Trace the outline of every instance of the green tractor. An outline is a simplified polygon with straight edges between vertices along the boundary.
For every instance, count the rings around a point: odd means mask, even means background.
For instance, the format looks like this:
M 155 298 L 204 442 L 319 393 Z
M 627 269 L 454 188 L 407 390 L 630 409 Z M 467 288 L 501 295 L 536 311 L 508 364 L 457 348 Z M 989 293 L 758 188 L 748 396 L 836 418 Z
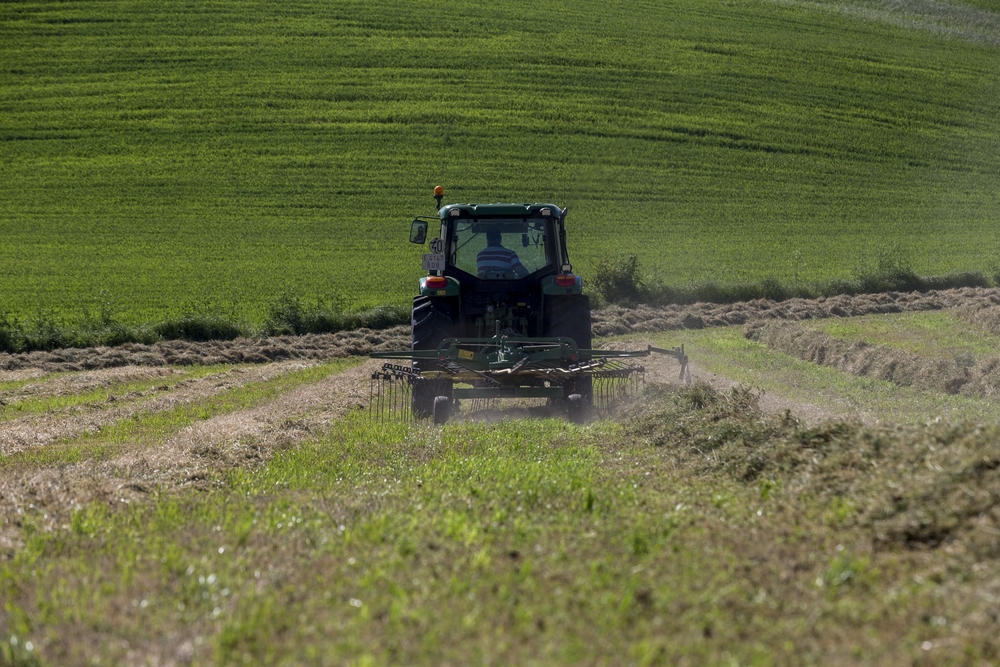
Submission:
M 434 188 L 438 209 L 435 217 L 418 216 L 411 223 L 410 242 L 426 244 L 431 220 L 440 223 L 439 235 L 429 242 L 429 253 L 423 255 L 423 267 L 429 274 L 419 280 L 419 294 L 413 298 L 411 351 L 373 354 L 375 358 L 412 360 L 412 367 L 386 365 L 376 381 L 405 377 L 410 387 L 410 410 L 413 417 L 445 422 L 458 399 L 545 398 L 562 405 L 573 419 L 582 419 L 590 412 L 595 400 L 594 380 L 608 380 L 620 387 L 629 384 L 644 368 L 619 364 L 616 358 L 646 356 L 652 351 L 668 353 L 682 361 L 682 378 L 687 366 L 683 349 L 629 352 L 592 350 L 590 298 L 584 294 L 581 278 L 573 273 L 566 244 L 566 209 L 552 204 L 441 204 L 443 188 Z
M 436 350 L 445 338 L 479 338 L 510 335 L 532 338 L 570 338 L 581 349 L 591 348 L 591 317 L 589 297 L 583 293 L 581 278 L 573 274 L 566 245 L 566 210 L 551 204 L 451 204 L 439 208 L 440 235 L 430 243 L 431 254 L 424 256 L 424 266 L 431 274 L 420 280 L 419 294 L 413 299 L 412 350 Z M 437 395 L 451 396 L 454 389 L 447 384 L 414 388 L 412 406 L 415 417 L 431 416 Z M 592 379 L 586 376 L 568 377 L 562 387 L 562 399 L 577 394 L 583 410 L 592 403 Z M 412 222 L 410 241 L 421 244 L 427 235 L 428 221 L 419 217 Z M 414 360 L 414 367 L 421 372 L 439 369 L 437 360 Z M 436 188 L 436 198 L 444 194 Z

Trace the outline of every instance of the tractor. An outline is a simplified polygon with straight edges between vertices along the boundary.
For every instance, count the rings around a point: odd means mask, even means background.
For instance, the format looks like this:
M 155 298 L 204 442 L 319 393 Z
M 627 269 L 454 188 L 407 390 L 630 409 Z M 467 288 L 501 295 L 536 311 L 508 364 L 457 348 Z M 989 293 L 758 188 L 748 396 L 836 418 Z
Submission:
M 437 204 L 437 216 L 417 216 L 411 223 L 409 242 L 427 244 L 430 222 L 440 222 L 440 233 L 428 243 L 430 252 L 423 255 L 423 269 L 429 273 L 419 280 L 419 294 L 412 299 L 412 349 L 407 352 L 372 354 L 376 358 L 413 360 L 410 367 L 386 365 L 376 381 L 405 379 L 410 388 L 410 413 L 417 419 L 432 417 L 436 423 L 444 423 L 459 399 L 545 398 L 564 407 L 573 420 L 582 420 L 594 407 L 594 380 L 605 380 L 619 388 L 628 385 L 643 368 L 616 363 L 616 358 L 646 356 L 652 351 L 670 354 L 681 360 L 683 378 L 687 361 L 682 348 L 629 352 L 593 350 L 589 296 L 584 294 L 581 277 L 573 273 L 566 242 L 566 209 L 547 203 L 519 204 L 441 204 L 444 189 L 438 186 L 433 193 Z

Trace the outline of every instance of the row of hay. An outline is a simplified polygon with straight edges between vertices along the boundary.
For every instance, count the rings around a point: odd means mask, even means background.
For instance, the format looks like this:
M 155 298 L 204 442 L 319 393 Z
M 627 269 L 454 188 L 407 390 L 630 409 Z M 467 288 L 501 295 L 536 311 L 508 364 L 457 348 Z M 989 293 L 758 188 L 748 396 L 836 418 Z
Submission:
M 976 359 L 970 356 L 960 356 L 953 359 L 928 359 L 917 354 L 882 345 L 876 345 L 861 341 L 849 341 L 840 339 L 795 323 L 758 321 L 747 325 L 745 333 L 747 338 L 761 342 L 771 348 L 801 359 L 840 370 L 855 376 L 872 377 L 899 385 L 940 392 L 978 397 L 991 396 L 1000 393 L 1000 357 Z
M 893 292 L 873 294 L 843 295 L 813 299 L 794 298 L 782 301 L 758 300 L 730 304 L 699 303 L 688 305 L 651 306 L 645 305 L 634 307 L 611 306 L 594 313 L 594 335 L 607 336 L 723 326 L 742 325 L 755 320 L 805 320 L 961 308 L 971 312 L 988 311 L 994 313 L 996 331 L 1000 332 L 1000 288 L 963 288 L 958 289 L 922 292 Z
M 411 346 L 409 327 L 398 326 L 384 330 L 361 329 L 327 334 L 308 334 L 300 336 L 276 336 L 262 339 L 241 337 L 236 339 L 201 342 L 178 340 L 156 342 L 151 344 L 131 343 L 114 347 L 72 348 L 16 354 L 0 353 L 0 371 L 15 371 L 33 367 L 49 372 L 89 370 L 136 365 L 145 366 L 265 363 L 293 359 L 320 360 L 353 356 L 365 356 L 371 352 L 407 349 Z

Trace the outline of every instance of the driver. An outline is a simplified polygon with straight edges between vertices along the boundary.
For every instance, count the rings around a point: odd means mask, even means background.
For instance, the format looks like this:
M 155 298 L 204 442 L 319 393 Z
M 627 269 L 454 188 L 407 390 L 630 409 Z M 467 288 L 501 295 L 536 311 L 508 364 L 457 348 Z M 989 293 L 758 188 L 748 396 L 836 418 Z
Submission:
M 502 233 L 497 229 L 491 229 L 486 232 L 487 246 L 477 254 L 477 270 L 479 278 L 486 278 L 490 275 L 499 274 L 506 276 L 512 274 L 516 278 L 522 278 L 529 274 L 514 251 L 506 248 L 502 244 Z

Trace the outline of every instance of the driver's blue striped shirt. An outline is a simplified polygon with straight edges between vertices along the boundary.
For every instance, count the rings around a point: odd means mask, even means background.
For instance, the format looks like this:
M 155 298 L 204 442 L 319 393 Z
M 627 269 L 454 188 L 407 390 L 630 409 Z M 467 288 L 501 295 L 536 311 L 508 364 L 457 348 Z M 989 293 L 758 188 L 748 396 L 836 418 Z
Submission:
M 492 271 L 510 271 L 515 265 L 520 263 L 518 256 L 515 252 L 502 246 L 488 246 L 478 253 L 477 258 L 477 271 L 480 273 L 486 273 Z

